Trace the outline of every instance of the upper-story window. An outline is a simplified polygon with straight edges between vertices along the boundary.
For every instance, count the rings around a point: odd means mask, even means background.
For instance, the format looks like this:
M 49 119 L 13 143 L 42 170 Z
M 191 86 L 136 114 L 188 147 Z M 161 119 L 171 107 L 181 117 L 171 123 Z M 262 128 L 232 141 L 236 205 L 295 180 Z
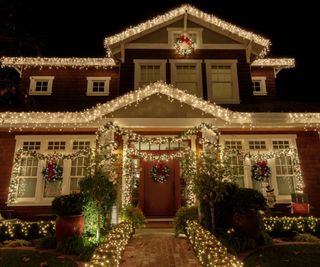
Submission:
M 239 94 L 238 82 L 237 69 L 237 60 L 205 60 L 206 66 L 207 76 L 207 80 L 208 96 L 209 100 L 219 103 L 232 104 L 236 104 L 240 103 Z
M 173 85 L 180 89 L 185 91 L 190 94 L 196 95 L 200 97 L 202 96 L 202 90 L 201 67 L 201 60 L 170 60 L 171 66 L 171 81 Z
M 191 39 L 194 43 L 197 48 L 199 48 L 202 44 L 202 28 L 187 28 L 187 33 Z M 184 32 L 183 28 L 167 28 L 168 32 L 168 42 L 171 47 L 180 39 L 180 37 Z
M 109 95 L 109 86 L 111 78 L 112 77 L 87 77 L 87 95 L 90 96 L 102 95 L 105 96 Z
M 30 76 L 30 81 L 29 94 L 32 95 L 51 95 L 52 91 L 52 87 L 54 78 L 54 76 Z
M 266 77 L 260 76 L 253 76 L 252 78 L 252 82 L 253 94 L 256 95 L 267 95 L 266 84 Z
M 165 82 L 166 81 L 165 68 L 166 60 L 134 60 L 135 66 L 135 89 L 137 89 L 145 86 L 151 83 L 161 80 Z

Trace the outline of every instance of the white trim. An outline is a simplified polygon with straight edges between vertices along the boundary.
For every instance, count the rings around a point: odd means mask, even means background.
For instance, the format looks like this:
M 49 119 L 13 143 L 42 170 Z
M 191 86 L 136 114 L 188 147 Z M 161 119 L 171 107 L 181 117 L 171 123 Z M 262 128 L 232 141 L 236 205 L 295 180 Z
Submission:
M 65 141 L 66 145 L 65 150 L 59 152 L 59 153 L 66 154 L 73 153 L 72 146 L 73 141 L 90 141 L 90 145 L 93 146 L 95 145 L 95 135 L 15 135 L 16 142 L 15 151 L 17 152 L 21 147 L 22 149 L 23 142 L 30 141 L 41 141 L 40 150 L 37 150 L 38 153 L 49 154 L 55 152 L 47 149 L 48 145 L 48 141 Z M 37 177 L 37 181 L 36 186 L 35 197 L 31 198 L 17 198 L 15 203 L 11 205 L 20 206 L 43 206 L 50 205 L 54 197 L 44 197 L 44 180 L 42 176 L 42 170 L 45 165 L 45 160 L 38 160 Z M 64 160 L 63 165 L 63 176 L 61 194 L 68 194 L 70 191 L 70 189 L 71 160 Z
M 55 77 L 53 76 L 30 76 L 29 95 L 51 95 L 52 93 L 52 91 L 53 81 Z M 48 86 L 46 91 L 36 91 L 36 86 L 37 82 L 39 82 L 42 81 L 48 82 Z
M 164 83 L 166 80 L 166 64 L 167 60 L 151 59 L 134 59 L 133 61 L 135 65 L 134 69 L 134 88 L 135 90 L 139 88 L 140 87 L 139 85 L 141 77 L 141 65 L 160 65 L 160 81 L 161 79 Z
M 266 81 L 266 77 L 264 76 L 252 76 L 252 82 L 257 81 L 255 82 L 259 82 L 260 86 L 260 91 L 253 91 L 253 95 L 259 96 L 263 96 L 267 95 Z
M 278 134 L 258 135 L 260 134 L 251 135 L 245 134 L 243 135 L 239 134 L 233 135 L 225 134 L 221 134 L 220 137 L 220 143 L 223 147 L 226 141 L 241 141 L 244 152 L 249 152 L 253 154 L 264 153 L 269 153 L 276 150 L 273 149 L 272 142 L 275 141 L 280 141 L 282 140 L 289 141 L 289 146 L 297 149 L 296 142 L 296 134 L 283 134 L 285 135 Z M 273 189 L 274 187 L 277 203 L 291 203 L 291 195 L 278 195 L 278 189 L 276 177 L 275 164 L 275 159 L 270 159 L 272 160 L 268 160 L 268 164 L 271 168 L 271 184 Z M 250 160 L 244 160 L 244 181 L 245 187 L 252 188 L 251 169 L 251 164 Z M 260 150 L 249 150 L 249 141 L 253 141 L 255 140 L 260 140 L 266 142 L 266 149 Z M 295 184 L 295 179 L 293 179 Z
M 125 49 L 173 49 L 172 45 L 171 45 L 164 43 L 128 43 L 126 44 L 125 45 Z M 246 46 L 242 44 L 201 44 L 200 48 L 199 46 L 195 47 L 198 49 L 202 49 L 221 50 L 240 50 L 238 49 L 245 50 Z M 118 49 L 114 49 L 113 51 L 115 54 L 121 50 Z
M 196 65 L 197 85 L 197 89 L 196 96 L 200 98 L 202 98 L 203 94 L 202 76 L 202 72 L 201 63 L 203 62 L 202 60 L 192 59 L 171 59 L 169 60 L 171 71 L 171 82 L 176 88 L 176 66 L 177 64 L 186 65 L 191 65 L 195 64 Z
M 238 79 L 237 70 L 237 66 L 238 60 L 235 60 L 225 59 L 223 60 L 203 60 L 206 64 L 207 83 L 207 87 L 208 99 L 218 104 L 238 104 L 240 103 L 239 90 Z M 211 78 L 211 66 L 214 65 L 222 65 L 231 66 L 233 91 L 232 92 L 233 96 L 232 98 L 220 99 L 214 99 L 212 95 L 212 89 L 210 88 L 212 83 Z
M 111 77 L 87 77 L 87 96 L 108 96 L 109 94 L 109 90 Z M 102 92 L 93 92 L 93 83 L 99 81 L 103 81 L 104 83 L 104 91 Z

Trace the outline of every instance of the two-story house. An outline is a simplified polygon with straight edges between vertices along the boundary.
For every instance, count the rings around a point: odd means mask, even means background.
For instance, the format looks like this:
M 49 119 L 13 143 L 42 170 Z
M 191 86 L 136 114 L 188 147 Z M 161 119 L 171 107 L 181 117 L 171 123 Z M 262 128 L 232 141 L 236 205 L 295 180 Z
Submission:
M 117 170 L 120 189 L 119 204 L 129 203 L 132 193 L 146 216 L 172 216 L 180 205 L 193 202 L 186 182 L 182 178 L 182 165 L 179 161 L 186 151 L 193 151 L 197 158 L 202 148 L 201 138 L 212 139 L 212 134 L 203 123 L 214 126 L 220 133 L 219 142 L 223 147 L 241 151 L 231 156 L 234 177 L 239 186 L 265 190 L 264 185 L 252 176 L 252 166 L 259 159 L 265 159 L 271 170 L 269 184 L 274 190 L 278 204 L 291 203 L 291 193 L 303 190 L 307 194 L 318 215 L 320 211 L 319 182 L 320 143 L 318 132 L 313 130 L 320 120 L 319 113 L 300 113 L 283 105 L 277 98 L 276 79 L 279 70 L 294 68 L 295 60 L 290 58 L 268 58 L 270 40 L 187 5 L 179 7 L 105 39 L 106 57 L 98 58 L 53 58 L 1 57 L 1 66 L 16 69 L 21 78 L 20 92 L 26 95 L 29 105 L 22 106 L 15 110 L 0 112 L 0 209 L 13 209 L 17 216 L 28 218 L 33 214 L 47 212 L 54 196 L 79 191 L 79 181 L 85 177 L 86 160 L 83 154 L 76 155 L 77 151 L 96 146 L 96 133 L 99 128 L 110 122 L 114 123 L 105 139 L 117 141 Z M 39 155 L 60 154 L 59 164 L 63 169 L 62 179 L 51 181 L 44 179 L 43 170 L 48 163 L 46 157 L 20 152 L 33 151 Z M 162 175 L 153 177 L 154 170 Z M 176 138 L 183 133 L 185 138 Z M 165 166 L 158 166 L 160 160 Z M 133 137 L 133 131 L 139 138 Z M 184 133 L 191 129 L 191 133 Z

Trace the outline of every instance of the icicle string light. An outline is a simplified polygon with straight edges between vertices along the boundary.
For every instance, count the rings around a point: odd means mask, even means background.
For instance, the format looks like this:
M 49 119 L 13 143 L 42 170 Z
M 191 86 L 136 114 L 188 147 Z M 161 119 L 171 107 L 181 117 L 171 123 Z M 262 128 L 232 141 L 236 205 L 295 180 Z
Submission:
M 108 68 L 116 66 L 114 59 L 105 57 L 106 58 L 62 58 L 54 57 L 50 58 L 46 57 L 0 57 L 1 67 L 12 67 L 23 68 L 38 67 L 43 68 L 41 67 L 58 68 L 64 68 L 68 67 L 82 69 L 86 69 L 90 67 L 107 69 Z
M 252 62 L 251 66 L 268 67 L 273 67 L 290 68 L 294 68 L 295 66 L 295 59 L 293 58 L 265 58 L 263 59 L 257 59 Z
M 88 126 L 95 125 L 95 121 L 103 118 L 103 116 L 134 103 L 139 103 L 144 100 L 148 100 L 149 97 L 155 94 L 162 94 L 168 96 L 169 102 L 173 99 L 197 109 L 201 110 L 205 113 L 210 114 L 229 123 L 251 123 L 251 114 L 247 113 L 234 112 L 199 98 L 196 96 L 188 94 L 181 90 L 165 83 L 159 81 L 146 86 L 141 89 L 135 90 L 106 103 L 80 112 L 6 112 L 0 113 L 0 127 L 15 127 L 19 128 L 48 127 L 57 128 L 58 123 L 60 128 Z
M 105 38 L 105 46 L 107 49 L 112 45 L 119 42 L 132 37 L 142 32 L 150 29 L 154 27 L 158 27 L 162 24 L 167 22 L 177 17 L 182 16 L 187 12 L 188 14 L 193 16 L 222 30 L 227 32 L 227 34 L 233 34 L 248 41 L 252 41 L 259 45 L 263 47 L 260 53 L 260 58 L 267 54 L 268 51 L 271 44 L 270 40 L 263 37 L 254 33 L 243 29 L 239 27 L 225 21 L 217 17 L 210 14 L 204 12 L 190 5 L 183 5 L 179 7 L 140 24 L 134 27 L 131 27 L 115 35 Z

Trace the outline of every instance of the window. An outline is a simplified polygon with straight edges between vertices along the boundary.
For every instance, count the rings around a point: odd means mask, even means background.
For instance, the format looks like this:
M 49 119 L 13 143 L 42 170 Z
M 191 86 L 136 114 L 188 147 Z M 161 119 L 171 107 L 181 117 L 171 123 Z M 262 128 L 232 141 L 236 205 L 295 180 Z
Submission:
M 171 66 L 171 80 L 172 84 L 178 88 L 185 91 L 190 94 L 199 96 L 200 98 L 202 95 L 202 91 L 201 68 L 201 60 L 170 60 Z
M 235 60 L 205 60 L 206 66 L 207 76 L 207 80 L 208 96 L 209 100 L 213 101 L 217 103 L 226 103 L 224 104 L 240 103 L 239 94 L 238 84 L 237 71 L 236 65 L 237 61 Z
M 290 156 L 282 156 L 284 157 L 279 157 L 275 158 L 275 164 L 276 178 L 278 190 L 278 194 L 281 195 L 288 195 L 294 192 L 294 176 L 292 160 Z M 289 148 L 289 141 L 285 141 L 281 140 L 279 141 L 274 141 L 272 142 L 274 150 L 280 149 L 284 149 Z
M 109 94 L 109 88 L 111 77 L 87 77 L 87 96 L 98 96 L 96 95 L 103 96 L 108 96 Z
M 229 163 L 231 166 L 232 170 L 232 174 L 235 180 L 235 182 L 239 187 L 243 187 L 245 186 L 244 181 L 244 164 L 243 157 L 240 156 L 235 154 L 230 157 L 230 161 Z M 240 151 L 243 149 L 241 141 L 225 141 L 225 148 L 230 149 L 232 149 Z
M 257 150 L 266 149 L 266 142 L 262 140 L 253 140 L 255 141 L 250 140 L 249 143 L 249 149 L 252 150 Z
M 29 94 L 32 95 L 51 95 L 54 76 L 30 76 L 30 81 Z
M 266 84 L 266 77 L 260 77 L 254 76 L 256 77 L 252 77 L 252 82 L 253 94 L 256 95 L 267 95 Z
M 79 192 L 79 181 L 84 178 L 87 165 L 87 157 L 79 157 L 73 160 L 69 159 L 63 160 L 59 159 L 58 163 L 63 169 L 63 179 L 55 182 L 47 182 L 43 176 L 42 171 L 46 166 L 46 160 L 36 159 L 32 157 L 22 157 L 18 174 L 17 197 L 17 204 L 26 203 L 30 205 L 50 205 L 53 197 L 63 194 L 68 194 L 71 192 Z M 44 154 L 48 153 L 52 154 L 56 151 L 63 153 L 70 154 L 89 147 L 94 144 L 95 136 L 85 135 L 72 136 L 72 135 L 55 136 L 51 135 L 44 136 L 26 135 L 19 136 L 16 136 L 16 152 L 21 148 L 25 151 L 36 151 L 37 153 Z
M 195 44 L 196 48 L 200 48 L 202 44 L 202 33 L 203 29 L 201 28 L 189 28 L 188 26 L 187 31 L 187 33 L 191 39 L 192 39 Z M 169 47 L 173 47 L 174 43 L 176 43 L 180 38 L 181 34 L 183 34 L 184 30 L 183 28 L 167 28 L 168 32 L 168 39 Z
M 166 60 L 134 60 L 135 66 L 135 89 L 137 89 L 145 86 L 151 83 L 161 80 L 165 82 L 166 81 L 165 68 Z

